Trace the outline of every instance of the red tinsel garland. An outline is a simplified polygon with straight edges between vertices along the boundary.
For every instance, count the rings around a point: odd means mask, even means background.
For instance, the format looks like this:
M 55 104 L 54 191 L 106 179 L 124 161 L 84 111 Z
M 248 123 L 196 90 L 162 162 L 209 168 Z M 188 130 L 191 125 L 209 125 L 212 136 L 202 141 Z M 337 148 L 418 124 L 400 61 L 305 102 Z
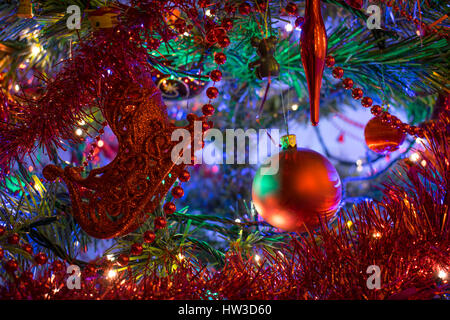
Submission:
M 66 275 L 64 271 L 52 275 L 48 269 L 35 279 L 23 279 L 18 275 L 3 277 L 4 285 L 0 287 L 0 298 L 5 299 L 422 299 L 443 298 L 449 294 L 450 287 L 447 280 L 441 276 L 449 273 L 449 230 L 450 138 L 450 111 L 441 113 L 441 120 L 426 127 L 425 132 L 429 147 L 420 155 L 428 162 L 426 166 L 405 163 L 402 171 L 397 172 L 400 181 L 385 183 L 383 201 L 379 203 L 364 203 L 357 206 L 336 224 L 334 228 L 323 226 L 312 235 L 305 235 L 295 238 L 274 254 L 266 251 L 258 261 L 235 253 L 227 254 L 225 267 L 219 271 L 210 271 L 185 258 L 170 275 L 163 276 L 154 271 L 147 273 L 138 281 L 125 270 L 118 279 L 113 281 L 99 275 L 83 278 L 81 290 L 69 290 L 66 285 Z M 366 272 L 369 265 L 378 265 L 381 271 L 381 289 L 368 289 L 366 282 L 369 276 Z

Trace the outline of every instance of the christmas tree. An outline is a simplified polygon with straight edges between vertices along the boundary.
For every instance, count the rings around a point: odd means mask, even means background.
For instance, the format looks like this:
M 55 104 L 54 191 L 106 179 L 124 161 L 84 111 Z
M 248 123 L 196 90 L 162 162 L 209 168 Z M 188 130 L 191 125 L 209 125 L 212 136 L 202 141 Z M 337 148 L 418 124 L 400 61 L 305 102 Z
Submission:
M 6 0 L 0 4 L 0 299 L 184 299 L 205 300 L 448 299 L 450 178 L 450 132 L 448 3 L 435 0 L 362 1 L 308 0 L 302 1 L 238 0 Z

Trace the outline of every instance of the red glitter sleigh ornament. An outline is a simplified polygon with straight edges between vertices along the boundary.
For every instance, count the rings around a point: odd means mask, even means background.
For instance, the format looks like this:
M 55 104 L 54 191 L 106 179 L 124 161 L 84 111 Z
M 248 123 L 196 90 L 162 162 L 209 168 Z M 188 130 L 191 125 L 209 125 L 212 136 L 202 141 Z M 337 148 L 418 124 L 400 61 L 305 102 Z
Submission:
M 45 179 L 54 180 L 59 177 L 67 184 L 72 203 L 72 214 L 85 232 L 96 238 L 110 238 L 125 235 L 139 227 L 158 206 L 162 197 L 166 194 L 176 180 L 180 172 L 184 169 L 184 165 L 175 165 L 171 159 L 171 152 L 175 142 L 170 141 L 172 132 L 176 128 L 168 122 L 166 107 L 163 102 L 160 92 L 150 78 L 143 76 L 142 83 L 133 83 L 117 89 L 114 96 L 108 97 L 101 110 L 112 130 L 117 137 L 119 144 L 119 151 L 115 159 L 109 164 L 101 168 L 93 169 L 86 178 L 81 178 L 81 168 L 73 167 L 67 167 L 63 169 L 54 165 L 48 165 L 43 172 Z M 193 126 L 193 119 L 187 129 Z
M 44 178 L 52 181 L 60 177 L 67 185 L 72 203 L 72 214 L 83 230 L 91 236 L 98 238 L 111 238 L 125 235 L 139 227 L 152 214 L 185 167 L 184 163 L 176 166 L 171 158 L 172 149 L 177 142 L 171 142 L 172 132 L 179 127 L 170 124 L 160 92 L 151 79 L 151 67 L 147 61 L 147 53 L 130 42 L 128 32 L 118 27 L 97 32 L 91 41 L 81 43 L 79 48 L 52 81 L 48 81 L 45 94 L 37 99 L 28 99 L 25 104 L 8 107 L 20 109 L 22 116 L 21 121 L 0 126 L 0 174 L 6 173 L 16 160 L 22 161 L 26 155 L 32 156 L 38 145 L 45 147 L 50 157 L 54 158 L 56 148 L 61 148 L 63 140 L 78 144 L 80 140 L 74 133 L 80 119 L 99 110 L 118 139 L 119 149 L 117 156 L 112 162 L 101 168 L 93 169 L 85 179 L 79 166 L 62 168 L 49 164 L 43 171 Z M 195 121 L 206 122 L 206 116 L 190 115 L 188 126 L 182 127 L 192 133 Z

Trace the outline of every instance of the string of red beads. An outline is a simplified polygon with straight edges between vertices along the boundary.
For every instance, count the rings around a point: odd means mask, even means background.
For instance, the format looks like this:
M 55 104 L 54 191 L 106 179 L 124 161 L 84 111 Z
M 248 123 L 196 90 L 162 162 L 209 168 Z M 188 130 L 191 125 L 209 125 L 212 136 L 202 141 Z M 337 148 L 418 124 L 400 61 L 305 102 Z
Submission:
M 392 115 L 387 111 L 383 109 L 380 105 L 373 105 L 373 99 L 370 97 L 364 95 L 364 91 L 360 88 L 354 87 L 355 85 L 354 80 L 347 77 L 342 80 L 343 87 L 347 90 L 351 90 L 352 97 L 356 100 L 361 100 L 361 105 L 366 108 L 370 108 L 371 112 L 374 116 L 381 117 L 382 121 L 392 126 L 392 127 L 400 129 L 403 132 L 415 136 L 422 138 L 424 137 L 424 132 L 422 128 L 404 123 L 398 118 Z M 328 68 L 332 68 L 332 74 L 334 78 L 338 79 L 342 79 L 344 75 L 344 70 L 340 67 L 335 67 L 335 58 L 330 55 L 326 57 L 326 64 Z

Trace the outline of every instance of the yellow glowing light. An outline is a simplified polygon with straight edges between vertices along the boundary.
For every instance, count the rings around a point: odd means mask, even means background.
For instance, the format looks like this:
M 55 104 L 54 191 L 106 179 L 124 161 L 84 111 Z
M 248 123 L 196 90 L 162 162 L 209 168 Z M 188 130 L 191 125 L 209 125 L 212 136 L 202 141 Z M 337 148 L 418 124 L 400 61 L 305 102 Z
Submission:
M 97 146 L 100 148 L 104 146 L 104 142 L 101 140 L 100 139 L 97 143 Z
M 381 238 L 381 233 L 379 232 L 375 232 L 374 234 L 373 232 L 373 237 L 376 238 Z
M 86 123 L 83 119 L 78 122 L 78 123 L 80 126 L 84 126 Z
M 17 83 L 14 87 L 14 89 L 17 93 L 20 89 L 20 87 Z
M 239 219 L 235 219 L 235 222 L 240 223 L 241 223 L 241 220 Z
M 261 257 L 257 254 L 255 254 L 254 258 L 255 262 L 259 263 L 261 259 Z
M 184 260 L 185 256 L 184 258 L 184 254 L 183 256 L 180 252 L 178 255 L 178 259 L 181 261 Z
M 112 269 L 108 271 L 107 277 L 110 279 L 115 279 L 113 278 L 117 277 L 117 271 Z
M 75 134 L 79 136 L 81 136 L 83 133 L 82 129 L 79 128 L 75 130 Z
M 409 158 L 411 161 L 415 162 L 419 160 L 420 156 L 418 153 L 412 153 Z
M 205 15 L 207 16 L 211 16 L 211 12 L 209 9 L 205 11 Z
M 293 29 L 293 25 L 290 23 L 289 23 L 285 25 L 285 29 L 287 32 L 291 32 Z
M 31 51 L 32 55 L 34 56 L 38 55 L 41 51 L 41 50 L 40 46 L 36 45 L 33 45 Z
M 297 105 L 299 104 L 293 104 L 291 107 L 292 110 L 295 111 L 297 110 L 299 106 Z
M 348 228 L 352 228 L 351 227 L 353 224 L 353 222 L 349 220 L 349 222 L 348 220 L 346 224 Z
M 424 160 L 423 161 L 422 159 L 421 164 L 424 168 L 427 164 L 428 163 Z
M 115 260 L 114 255 L 110 254 L 109 254 L 105 257 L 107 257 L 107 260 L 112 261 L 114 261 Z

